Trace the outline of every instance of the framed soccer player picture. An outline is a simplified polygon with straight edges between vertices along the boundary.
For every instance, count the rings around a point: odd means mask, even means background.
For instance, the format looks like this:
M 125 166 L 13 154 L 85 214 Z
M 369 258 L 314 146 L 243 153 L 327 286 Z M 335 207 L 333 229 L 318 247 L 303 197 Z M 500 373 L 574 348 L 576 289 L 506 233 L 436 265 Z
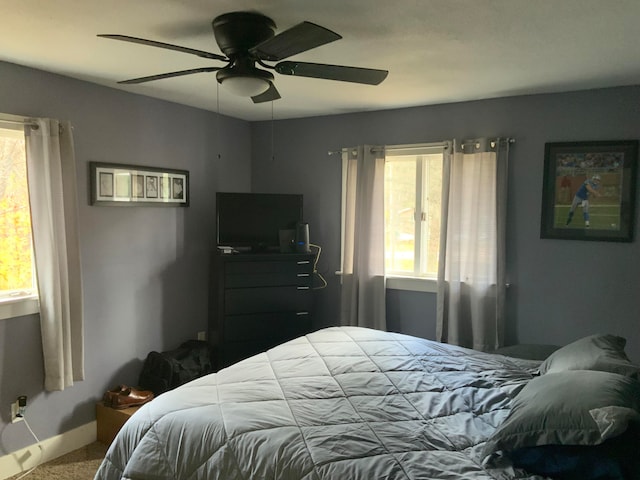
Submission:
M 633 240 L 634 214 L 638 153 L 638 140 L 622 140 L 616 141 L 555 142 L 545 144 L 543 191 L 542 195 L 541 238 L 579 240 L 629 242 Z

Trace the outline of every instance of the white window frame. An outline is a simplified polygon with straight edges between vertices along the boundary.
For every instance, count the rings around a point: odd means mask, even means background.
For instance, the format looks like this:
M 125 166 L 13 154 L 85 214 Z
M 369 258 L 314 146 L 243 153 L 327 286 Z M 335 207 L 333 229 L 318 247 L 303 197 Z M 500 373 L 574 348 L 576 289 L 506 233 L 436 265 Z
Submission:
M 386 276 L 387 288 L 402 290 L 416 291 L 433 293 L 437 292 L 437 276 L 429 275 L 405 274 L 394 273 Z M 447 143 L 443 142 L 435 142 L 437 143 L 414 144 L 397 145 L 385 147 L 386 153 L 396 155 L 416 155 L 414 156 L 439 154 L 444 156 Z M 424 215 L 423 193 L 422 191 L 426 180 L 423 169 L 424 161 L 422 161 L 417 165 L 416 184 L 416 215 Z M 422 240 L 422 230 L 420 221 L 416 221 L 414 238 L 416 239 L 415 246 L 415 261 L 416 269 L 424 261 L 423 257 L 424 247 Z
M 12 318 L 27 315 L 36 314 L 40 312 L 39 298 L 37 294 L 29 294 L 17 298 L 7 297 L 0 300 L 0 320 Z
M 32 267 L 34 271 L 33 277 L 34 281 L 33 288 L 24 290 L 20 290 L 6 291 L 0 294 L 0 320 L 39 313 L 40 309 L 39 298 L 37 291 L 35 269 L 35 262 L 32 251 Z M 9 115 L 0 115 L 0 128 L 4 131 L 10 130 L 18 135 L 24 135 L 23 128 L 26 119 Z
M 433 293 L 437 293 L 437 278 L 434 276 L 425 276 L 392 274 L 386 275 L 386 289 L 413 291 Z M 445 150 L 448 146 L 448 142 L 435 142 L 431 143 L 395 145 L 385 147 L 385 152 L 392 152 L 397 155 L 413 155 L 442 154 L 444 159 Z M 341 261 L 340 265 L 342 265 L 344 257 L 344 245 L 346 190 L 347 157 L 343 155 L 342 160 L 341 224 Z M 419 177 L 417 188 L 421 189 L 424 181 L 421 169 L 418 173 Z M 422 196 L 421 191 L 417 191 L 417 199 L 421 200 Z M 418 262 L 420 258 L 419 252 L 415 262 Z M 336 271 L 336 275 L 341 275 L 342 271 Z

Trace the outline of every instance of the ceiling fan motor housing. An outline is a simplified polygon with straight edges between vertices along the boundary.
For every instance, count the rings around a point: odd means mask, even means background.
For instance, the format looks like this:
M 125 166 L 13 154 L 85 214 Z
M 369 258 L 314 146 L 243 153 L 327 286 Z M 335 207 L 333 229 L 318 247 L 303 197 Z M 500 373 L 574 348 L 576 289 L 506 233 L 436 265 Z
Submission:
M 276 26 L 273 20 L 261 14 L 252 12 L 231 12 L 217 17 L 212 21 L 212 25 L 216 41 L 222 52 L 231 59 L 238 54 L 246 54 L 249 49 L 273 37 Z

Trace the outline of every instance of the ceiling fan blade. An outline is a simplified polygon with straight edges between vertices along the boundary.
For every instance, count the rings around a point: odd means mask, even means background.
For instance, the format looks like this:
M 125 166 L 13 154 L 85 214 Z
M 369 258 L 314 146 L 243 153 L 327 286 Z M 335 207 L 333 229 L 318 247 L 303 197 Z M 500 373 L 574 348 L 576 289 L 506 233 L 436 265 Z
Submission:
M 137 84 L 162 79 L 175 77 L 187 75 L 204 72 L 210 72 L 220 70 L 220 67 L 201 67 L 203 68 L 198 68 L 167 73 L 148 76 L 131 79 L 117 82 L 117 83 L 122 84 Z
M 342 38 L 339 34 L 318 25 L 305 21 L 265 41 L 250 49 L 250 52 L 256 55 L 263 60 L 276 61 L 284 59 L 296 54 L 306 51 Z
M 388 75 L 389 71 L 356 67 L 289 61 L 284 61 L 275 65 L 275 70 L 280 74 L 315 78 L 374 85 L 380 84 Z
M 263 103 L 273 101 L 281 98 L 280 94 L 272 82 L 270 82 L 270 86 L 268 90 L 256 96 L 251 97 L 254 103 Z
M 98 37 L 119 40 L 134 43 L 162 48 L 195 55 L 204 58 L 221 60 L 228 62 L 228 59 L 224 56 L 208 52 L 161 42 L 123 35 L 113 34 L 99 34 Z

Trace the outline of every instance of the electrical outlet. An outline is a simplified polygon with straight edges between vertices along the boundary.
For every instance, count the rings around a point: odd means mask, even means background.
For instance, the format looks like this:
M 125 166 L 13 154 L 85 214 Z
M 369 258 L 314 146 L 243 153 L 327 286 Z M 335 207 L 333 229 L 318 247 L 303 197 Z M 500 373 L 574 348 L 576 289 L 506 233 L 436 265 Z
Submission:
M 205 341 L 206 339 L 206 333 L 205 331 L 201 331 L 197 333 L 197 340 Z
M 15 402 L 11 403 L 11 419 L 12 423 L 16 423 L 22 421 L 23 421 L 23 417 L 17 415 L 20 413 L 20 409 L 19 402 L 17 399 Z

